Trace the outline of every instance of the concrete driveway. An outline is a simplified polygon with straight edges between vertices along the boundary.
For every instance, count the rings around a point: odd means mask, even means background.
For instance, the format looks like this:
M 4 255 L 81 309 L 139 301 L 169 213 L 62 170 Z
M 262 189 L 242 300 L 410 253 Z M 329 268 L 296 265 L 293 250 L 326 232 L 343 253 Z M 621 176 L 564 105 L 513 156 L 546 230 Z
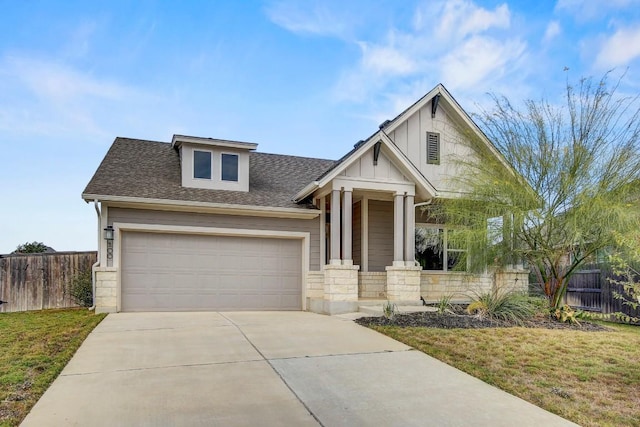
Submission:
M 366 426 L 370 425 L 399 426 L 563 426 L 572 424 L 391 339 L 360 326 L 347 319 L 302 312 L 249 312 L 209 313 L 129 313 L 111 314 L 91 333 L 67 366 L 23 422 L 22 426 L 110 426 L 119 425 L 152 426 Z

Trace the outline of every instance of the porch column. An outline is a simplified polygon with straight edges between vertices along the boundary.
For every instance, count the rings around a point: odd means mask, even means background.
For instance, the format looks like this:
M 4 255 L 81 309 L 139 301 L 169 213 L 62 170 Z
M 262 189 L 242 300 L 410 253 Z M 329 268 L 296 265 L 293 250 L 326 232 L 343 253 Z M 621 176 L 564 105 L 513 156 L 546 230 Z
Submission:
M 394 194 L 394 251 L 393 266 L 404 266 L 404 255 L 403 251 L 404 233 L 404 205 L 403 200 L 404 196 L 401 194 Z
M 320 265 L 321 271 L 327 262 L 326 249 L 326 196 L 322 196 L 319 200 L 320 208 L 321 212 L 320 219 Z
M 406 266 L 415 266 L 415 218 L 414 195 L 407 195 L 404 200 L 405 204 L 404 208 L 405 218 L 405 238 L 404 259 Z
M 340 231 L 341 227 L 340 218 L 340 190 L 332 190 L 331 197 L 331 208 L 330 219 L 331 223 L 330 230 L 330 264 L 340 264 Z
M 352 190 L 343 190 L 342 213 L 342 259 L 344 265 L 353 265 L 352 254 L 352 208 L 353 210 L 352 201 Z

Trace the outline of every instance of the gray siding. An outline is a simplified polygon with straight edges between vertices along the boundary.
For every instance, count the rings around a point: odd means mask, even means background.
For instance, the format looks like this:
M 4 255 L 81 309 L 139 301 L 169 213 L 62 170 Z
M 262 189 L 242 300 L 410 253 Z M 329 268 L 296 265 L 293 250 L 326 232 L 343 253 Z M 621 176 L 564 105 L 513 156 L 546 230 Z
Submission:
M 316 271 L 320 270 L 319 237 L 319 216 L 311 220 L 261 217 L 222 215 L 198 213 L 163 211 L 109 207 L 108 220 L 109 224 L 116 222 L 143 224 L 155 224 L 185 226 L 232 228 L 302 232 L 310 232 L 310 271 Z
M 385 267 L 392 265 L 393 259 L 393 202 L 369 200 L 369 244 L 368 250 L 369 258 L 369 271 L 385 271 Z
M 354 265 L 361 265 L 361 202 L 359 201 L 353 205 L 353 215 L 352 238 L 352 253 Z

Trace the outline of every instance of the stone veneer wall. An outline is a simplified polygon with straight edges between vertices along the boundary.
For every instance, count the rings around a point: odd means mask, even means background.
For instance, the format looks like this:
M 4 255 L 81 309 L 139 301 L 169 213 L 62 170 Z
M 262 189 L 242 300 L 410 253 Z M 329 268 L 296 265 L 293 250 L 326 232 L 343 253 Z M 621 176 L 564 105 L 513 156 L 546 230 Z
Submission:
M 322 299 L 324 296 L 324 271 L 311 271 L 307 273 L 307 281 L 306 298 L 318 298 Z
M 453 302 L 469 302 L 476 294 L 490 291 L 494 285 L 494 273 L 488 273 L 480 275 L 468 275 L 463 273 L 428 271 L 421 271 L 421 294 L 426 301 L 434 302 L 439 300 L 443 295 L 452 295 Z M 528 291 L 528 271 L 524 270 L 505 270 L 495 273 L 495 283 L 498 288 L 507 289 L 524 292 Z
M 385 272 L 359 272 L 358 277 L 359 282 L 358 291 L 358 297 L 365 299 L 386 299 L 387 295 L 386 291 L 387 273 Z
M 95 301 L 96 308 L 95 306 L 96 313 L 109 313 L 117 311 L 117 269 L 112 267 L 100 267 L 95 269 L 96 290 Z

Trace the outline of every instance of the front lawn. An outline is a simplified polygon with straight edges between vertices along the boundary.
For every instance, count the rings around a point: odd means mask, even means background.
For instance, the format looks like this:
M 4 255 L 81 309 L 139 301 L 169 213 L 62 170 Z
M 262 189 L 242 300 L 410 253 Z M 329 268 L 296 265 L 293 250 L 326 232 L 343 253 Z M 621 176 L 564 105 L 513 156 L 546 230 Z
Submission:
M 85 309 L 70 309 L 66 310 L 51 310 L 15 313 L 0 313 L 0 426 L 17 426 L 62 370 L 86 337 L 106 315 L 97 315 Z
M 590 332 L 567 329 L 550 329 L 517 327 L 478 329 L 450 329 L 370 325 L 372 328 L 521 398 L 583 426 L 640 426 L 640 327 L 616 325 L 606 325 L 613 330 L 605 332 Z

